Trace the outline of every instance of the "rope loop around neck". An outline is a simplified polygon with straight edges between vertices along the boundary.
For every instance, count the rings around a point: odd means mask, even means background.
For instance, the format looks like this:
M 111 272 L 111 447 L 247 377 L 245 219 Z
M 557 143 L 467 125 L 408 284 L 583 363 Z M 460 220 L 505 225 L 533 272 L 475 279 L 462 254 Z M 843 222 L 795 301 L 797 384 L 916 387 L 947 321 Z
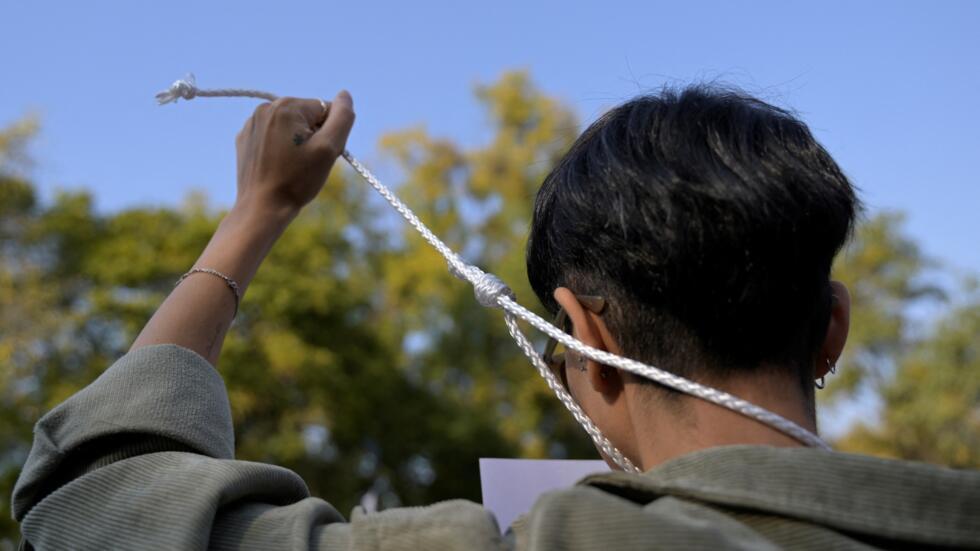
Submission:
M 340 155 L 447 261 L 449 270 L 453 275 L 470 283 L 473 287 L 476 300 L 483 306 L 503 309 L 505 322 L 512 337 L 561 402 L 581 425 L 599 449 L 625 471 L 637 473 L 641 470 L 608 440 L 563 387 L 519 328 L 517 320 L 521 319 L 550 337 L 593 361 L 632 373 L 728 409 L 776 429 L 808 446 L 830 450 L 829 445 L 818 436 L 788 419 L 728 393 L 696 382 L 656 367 L 594 348 L 574 338 L 518 303 L 512 290 L 501 280 L 493 274 L 466 263 L 422 222 L 417 215 L 386 187 L 363 165 L 346 150 Z M 167 89 L 157 94 L 156 99 L 162 105 L 182 99 L 189 100 L 199 97 L 250 97 L 273 101 L 278 97 L 265 91 L 246 89 L 198 89 L 192 74 L 184 79 L 176 81 Z

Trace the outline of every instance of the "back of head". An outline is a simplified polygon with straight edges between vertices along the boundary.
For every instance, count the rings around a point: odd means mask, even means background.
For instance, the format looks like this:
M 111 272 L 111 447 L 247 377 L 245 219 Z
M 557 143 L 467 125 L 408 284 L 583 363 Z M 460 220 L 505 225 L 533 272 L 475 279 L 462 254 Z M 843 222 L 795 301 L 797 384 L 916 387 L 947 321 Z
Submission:
M 852 186 L 828 153 L 816 142 L 805 125 L 788 112 L 733 90 L 701 86 L 636 98 L 610 111 L 588 128 L 543 183 L 537 195 L 527 251 L 528 274 L 533 289 L 549 310 L 558 309 L 551 293 L 561 285 L 576 293 L 605 296 L 610 308 L 604 317 L 625 355 L 690 378 L 712 380 L 766 366 L 794 370 L 809 396 L 812 392 L 812 362 L 826 331 L 831 304 L 829 273 L 833 259 L 849 235 L 859 206 Z

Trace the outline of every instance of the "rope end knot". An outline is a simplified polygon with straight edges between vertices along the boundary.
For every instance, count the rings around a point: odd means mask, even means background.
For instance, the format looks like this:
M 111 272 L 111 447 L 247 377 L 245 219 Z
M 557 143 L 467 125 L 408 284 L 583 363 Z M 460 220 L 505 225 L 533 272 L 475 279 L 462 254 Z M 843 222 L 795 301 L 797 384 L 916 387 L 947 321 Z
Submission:
M 162 91 L 155 96 L 160 106 L 168 103 L 175 102 L 181 98 L 188 100 L 194 99 L 196 97 L 198 90 L 196 86 L 195 78 L 193 74 L 189 74 L 183 79 L 177 80 L 166 90 Z

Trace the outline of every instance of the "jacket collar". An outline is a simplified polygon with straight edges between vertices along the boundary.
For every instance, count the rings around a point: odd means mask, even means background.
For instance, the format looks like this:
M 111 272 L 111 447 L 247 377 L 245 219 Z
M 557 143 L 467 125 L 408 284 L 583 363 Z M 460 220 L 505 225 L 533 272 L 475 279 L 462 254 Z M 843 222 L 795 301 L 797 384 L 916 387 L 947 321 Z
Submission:
M 716 505 L 789 517 L 827 526 L 838 530 L 891 539 L 958 545 L 980 543 L 980 472 L 948 469 L 924 464 L 804 448 L 780 448 L 761 446 L 726 446 L 694 452 L 673 460 L 642 474 L 615 472 L 592 475 L 579 482 L 642 504 L 670 495 Z

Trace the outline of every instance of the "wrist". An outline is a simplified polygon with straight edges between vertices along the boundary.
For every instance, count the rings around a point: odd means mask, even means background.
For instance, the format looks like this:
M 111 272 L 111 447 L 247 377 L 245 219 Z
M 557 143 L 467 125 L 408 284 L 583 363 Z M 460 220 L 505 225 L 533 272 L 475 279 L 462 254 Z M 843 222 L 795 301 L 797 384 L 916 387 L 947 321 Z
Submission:
M 236 282 L 239 288 L 237 295 L 240 300 L 254 275 L 295 214 L 285 209 L 272 209 L 237 202 L 221 221 L 207 246 L 193 266 L 194 268 L 215 270 Z
M 244 222 L 248 227 L 256 229 L 265 229 L 279 233 L 299 214 L 300 208 L 291 205 L 279 204 L 268 201 L 257 200 L 249 198 L 238 198 L 226 218 Z

